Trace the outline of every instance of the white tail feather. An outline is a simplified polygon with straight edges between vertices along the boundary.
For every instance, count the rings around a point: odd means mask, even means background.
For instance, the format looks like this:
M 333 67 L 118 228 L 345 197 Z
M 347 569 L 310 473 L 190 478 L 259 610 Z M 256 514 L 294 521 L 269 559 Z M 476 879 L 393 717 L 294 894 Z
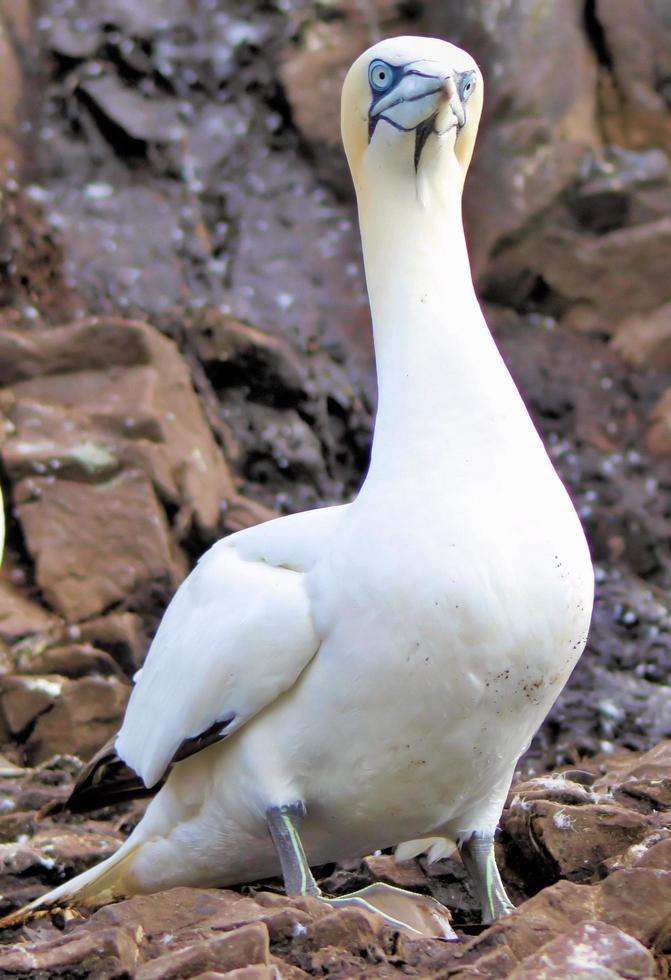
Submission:
M 125 895 L 125 873 L 129 861 L 133 856 L 139 845 L 126 841 L 115 854 L 63 884 L 53 889 L 24 907 L 0 919 L 0 928 L 19 924 L 37 912 L 60 906 L 102 904 Z

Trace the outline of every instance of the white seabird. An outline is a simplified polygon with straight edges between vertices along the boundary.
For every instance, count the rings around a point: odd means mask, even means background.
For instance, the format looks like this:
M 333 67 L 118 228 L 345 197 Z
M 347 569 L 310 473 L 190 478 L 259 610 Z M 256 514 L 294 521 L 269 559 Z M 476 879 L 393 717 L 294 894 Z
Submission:
M 593 572 L 581 525 L 488 330 L 474 293 L 461 218 L 462 187 L 474 145 L 483 97 L 482 76 L 469 54 L 442 40 L 403 36 L 383 41 L 362 55 L 348 72 L 342 95 L 342 135 L 356 190 L 375 341 L 379 398 L 370 469 L 354 502 L 275 520 L 220 540 L 206 553 L 172 599 L 137 680 L 114 748 L 90 765 L 70 803 L 76 809 L 120 799 L 140 788 L 159 789 L 141 821 L 117 854 L 33 903 L 32 909 L 62 902 L 93 902 L 181 885 L 223 886 L 283 873 L 288 894 L 320 894 L 308 867 L 406 842 L 405 853 L 455 840 L 482 902 L 485 922 L 511 909 L 493 859 L 493 837 L 516 763 L 563 686 L 585 643 L 593 599 Z M 377 886 L 344 900 L 369 906 L 422 932 L 405 892 Z M 425 920 L 433 914 L 432 900 L 414 896 Z

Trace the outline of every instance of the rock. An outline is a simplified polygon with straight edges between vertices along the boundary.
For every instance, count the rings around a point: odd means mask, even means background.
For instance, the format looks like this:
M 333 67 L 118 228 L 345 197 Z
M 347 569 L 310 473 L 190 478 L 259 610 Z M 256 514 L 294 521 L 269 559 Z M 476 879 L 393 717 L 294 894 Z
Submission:
M 24 747 L 28 759 L 34 764 L 42 762 L 57 754 L 72 754 L 88 760 L 118 729 L 124 712 L 129 693 L 129 686 L 115 677 L 90 676 L 75 680 L 56 677 L 46 678 L 24 679 L 24 683 L 33 682 L 37 687 L 37 692 L 50 699 L 51 703 L 39 712 Z
M 587 149 L 598 146 L 599 138 L 594 125 L 597 71 L 583 27 L 583 3 L 573 0 L 560 7 L 528 0 L 509 6 L 481 1 L 457 6 L 431 5 L 427 8 L 427 33 L 447 38 L 470 51 L 483 68 L 486 90 L 484 114 L 478 138 L 478 146 L 465 191 L 464 210 L 471 246 L 471 256 L 476 277 L 482 281 L 491 253 L 526 233 L 531 223 L 569 186 Z M 511 65 L 524 65 L 524 83 L 519 85 L 519 76 Z M 552 36 L 551 50 L 544 46 L 545 38 Z
M 423 889 L 428 886 L 427 878 L 417 860 L 398 862 L 391 855 L 380 855 L 378 856 L 369 856 L 364 859 L 364 866 L 374 880 L 387 882 L 397 887 L 411 890 L 417 888 Z
M 123 673 L 114 659 L 107 653 L 88 644 L 67 644 L 46 649 L 37 652 L 31 651 L 27 656 L 20 650 L 16 660 L 18 670 L 23 674 L 38 675 L 54 674 L 73 679 L 92 674 L 122 677 Z
M 57 700 L 52 710 L 40 716 L 28 742 L 29 757 L 38 762 L 49 759 L 53 754 L 73 754 L 85 760 L 94 754 L 119 728 L 130 692 L 128 685 L 114 677 L 102 677 L 93 676 L 65 682 L 62 697 Z
M 404 18 L 401 8 L 389 0 L 378 0 L 374 8 L 364 8 L 351 0 L 338 0 L 333 6 L 335 15 L 327 19 L 305 19 L 299 43 L 285 48 L 279 76 L 291 107 L 293 117 L 304 137 L 317 153 L 318 167 L 328 180 L 351 195 L 351 183 L 341 151 L 339 123 L 340 113 L 340 93 L 346 72 L 357 56 L 380 37 L 416 33 L 416 24 L 409 18 Z
M 566 200 L 568 210 L 581 230 L 601 235 L 623 227 L 640 225 L 664 217 L 668 212 L 671 190 L 669 186 L 671 166 L 667 157 L 662 150 L 631 151 L 616 145 L 584 158 L 576 181 L 569 190 Z
M 103 482 L 92 484 L 36 477 L 20 481 L 16 486 L 16 511 L 25 533 L 27 544 L 35 561 L 36 577 L 47 600 L 71 623 L 94 614 L 151 585 L 167 594 L 175 590 L 186 570 L 184 562 L 173 553 L 170 532 L 164 511 L 149 479 L 141 472 L 129 470 Z
M 644 315 L 635 315 L 627 318 L 619 324 L 612 338 L 612 346 L 628 363 L 637 368 L 651 367 L 661 371 L 671 367 L 671 303 L 668 303 Z
M 0 679 L 0 705 L 5 722 L 10 732 L 15 736 L 21 733 L 36 720 L 39 715 L 53 707 L 55 700 L 62 694 L 62 679 L 57 677 L 44 677 L 36 678 L 6 675 Z
M 650 869 L 634 869 L 615 873 L 599 884 L 590 886 L 561 881 L 545 889 L 527 902 L 511 916 L 501 919 L 465 947 L 460 956 L 461 962 L 471 970 L 462 976 L 508 976 L 513 957 L 518 964 L 524 964 L 528 957 L 535 957 L 541 947 L 587 923 L 598 922 L 617 929 L 647 947 L 653 946 L 658 939 L 664 943 L 668 926 L 668 890 L 671 885 L 671 873 Z M 508 972 L 485 973 L 480 967 L 493 957 L 507 968 Z M 604 948 L 601 931 L 597 930 L 597 949 Z M 637 952 L 638 946 L 624 943 L 625 947 Z
M 91 101 L 95 108 L 133 140 L 151 143 L 172 143 L 184 138 L 186 129 L 180 118 L 179 104 L 177 100 L 168 98 L 146 98 L 136 88 L 124 84 L 117 75 L 110 72 L 104 72 L 96 77 L 86 78 L 80 82 L 79 88 Z
M 651 810 L 671 810 L 671 739 L 660 742 L 647 752 L 627 754 L 604 764 L 605 773 L 594 782 L 593 789 L 595 793 L 609 792 L 618 800 L 629 806 L 637 806 L 647 812 Z
M 83 825 L 69 830 L 39 830 L 32 838 L 31 845 L 19 842 L 0 845 L 0 875 L 25 875 L 29 873 L 48 882 L 64 879 L 79 873 L 114 853 L 122 842 L 122 835 L 92 830 Z
M 521 239 L 520 243 L 503 250 L 489 265 L 483 287 L 490 298 L 532 308 L 535 304 L 580 329 L 614 329 L 619 320 L 657 308 L 671 299 L 671 286 L 662 257 L 671 245 L 671 220 L 667 217 L 635 226 L 621 228 L 600 236 L 586 235 L 570 227 L 570 218 L 554 214 L 550 231 Z M 631 260 L 631 254 L 639 256 L 635 266 Z
M 652 980 L 656 975 L 654 958 L 649 951 L 636 940 L 619 929 L 597 922 L 586 921 L 545 945 L 536 953 L 528 957 L 508 975 L 510 980 L 564 980 L 570 976 L 574 980 L 616 980 L 619 976 L 635 980 Z
M 668 899 L 671 887 L 671 872 L 654 868 L 640 867 L 620 871 L 608 876 L 597 888 L 591 900 L 599 919 L 622 929 L 649 947 L 653 947 L 659 939 L 668 940 Z
M 516 796 L 505 817 L 505 830 L 524 854 L 530 866 L 545 863 L 549 866 L 546 872 L 578 881 L 590 880 L 599 870 L 605 860 L 624 851 L 630 846 L 644 839 L 651 829 L 650 821 L 646 816 L 613 804 L 603 803 L 574 806 L 539 800 L 526 802 L 523 797 Z
M 129 975 L 134 977 L 138 959 L 138 943 L 141 937 L 138 930 L 106 929 L 93 934 L 82 930 L 70 935 L 66 935 L 45 944 L 7 946 L 0 954 L 0 970 L 7 975 L 21 976 L 25 974 L 34 976 L 37 971 L 47 975 L 63 974 L 75 967 L 86 976 L 108 977 Z
M 617 5 L 617 10 L 606 0 L 595 0 L 595 24 L 602 32 L 602 57 L 606 67 L 602 72 L 602 94 L 603 124 L 607 141 L 635 147 L 661 146 L 671 151 L 671 81 L 671 19 L 663 0 L 646 0 L 642 3 L 627 0 Z
M 22 875 L 36 867 L 49 869 L 53 868 L 54 863 L 50 858 L 46 858 L 35 848 L 24 843 L 2 843 L 0 847 L 0 875 Z
M 171 592 L 184 574 L 186 564 L 175 548 L 194 523 L 203 535 L 213 538 L 219 525 L 222 501 L 238 501 L 231 475 L 204 419 L 186 367 L 173 343 L 145 324 L 110 318 L 96 318 L 41 333 L 22 335 L 8 331 L 0 332 L 0 380 L 12 389 L 3 393 L 14 431 L 2 447 L 4 464 L 14 481 L 16 510 L 36 565 L 37 580 L 46 597 L 70 621 L 93 616 L 138 590 L 159 587 Z M 162 502 L 179 509 L 172 530 Z
M 16 138 L 18 134 L 21 100 L 25 97 L 24 88 L 24 59 L 25 51 L 21 49 L 28 41 L 32 27 L 32 16 L 29 0 L 15 0 L 10 4 L 4 5 L 0 15 L 0 173 L 4 173 L 7 162 L 17 163 L 21 155 Z
M 269 941 L 267 929 L 262 923 L 252 923 L 231 931 L 159 957 L 141 966 L 136 973 L 137 980 L 174 980 L 185 977 L 193 977 L 207 970 L 216 969 L 223 973 L 253 964 L 267 964 L 270 958 Z
M 343 908 L 331 912 L 309 926 L 299 937 L 300 947 L 309 952 L 319 950 L 325 947 L 341 947 L 351 952 L 378 946 L 379 933 L 383 927 L 383 921 L 376 916 L 355 908 Z
M 253 387 L 256 399 L 272 404 L 279 396 L 285 403 L 287 398 L 300 396 L 306 384 L 306 370 L 295 352 L 284 340 L 212 310 L 205 310 L 197 317 L 191 329 L 199 358 L 210 374 L 215 376 L 218 390 L 240 383 Z
M 252 965 L 233 970 L 224 974 L 212 971 L 198 975 L 194 980 L 217 980 L 217 978 L 227 978 L 227 980 L 275 980 L 278 976 L 278 968 L 273 965 Z M 280 976 L 284 977 L 287 975 L 283 972 Z
M 567 231 L 548 243 L 546 258 L 543 265 L 544 277 L 550 288 L 563 297 L 581 296 L 571 320 L 578 326 L 587 327 L 605 322 L 609 324 L 629 315 L 653 309 L 671 299 L 671 286 L 664 274 L 660 254 L 671 245 L 671 219 L 664 218 L 637 226 L 620 229 L 596 239 L 585 241 Z M 631 254 L 638 254 L 635 270 L 631 260 Z
M 13 641 L 30 634 L 45 633 L 56 627 L 59 621 L 56 617 L 50 614 L 42 607 L 24 596 L 21 591 L 3 576 L 0 580 L 0 638 L 7 641 Z
M 651 454 L 661 456 L 671 454 L 671 389 L 668 389 L 662 396 L 652 410 L 650 417 L 651 423 L 646 438 L 646 447 Z
M 124 840 L 123 834 L 109 830 L 95 829 L 91 821 L 68 828 L 55 827 L 48 829 L 40 829 L 32 838 L 32 844 L 39 852 L 45 862 L 50 862 L 52 867 L 57 867 L 59 876 L 64 880 L 80 873 L 113 854 Z
M 663 257 L 669 246 L 668 206 L 671 200 L 668 160 L 657 147 L 667 145 L 671 126 L 657 79 L 666 77 L 651 70 L 651 64 L 669 60 L 659 40 L 669 31 L 663 12 L 650 1 L 641 25 L 631 5 L 621 24 L 604 2 L 589 14 L 578 0 L 559 8 L 527 0 L 510 8 L 479 1 L 454 9 L 434 4 L 425 10 L 425 33 L 446 37 L 471 51 L 484 69 L 487 95 L 477 149 L 465 191 L 464 212 L 475 276 L 487 298 L 560 316 L 580 328 L 612 327 L 612 321 L 653 309 L 671 298 Z M 300 49 L 287 49 L 281 75 L 295 119 L 316 152 L 320 167 L 330 170 L 338 184 L 345 183 L 331 161 L 338 136 L 330 120 L 336 117 L 336 90 L 352 58 L 370 42 L 364 15 L 343 2 L 334 21 L 305 26 Z M 609 105 L 603 90 L 609 86 L 629 93 L 636 107 L 609 141 L 618 145 L 604 150 L 602 136 L 595 123 L 599 108 L 605 108 L 607 128 L 621 112 L 622 98 Z M 401 33 L 394 9 L 382 6 L 377 29 L 383 34 Z M 646 137 L 634 134 L 634 122 L 643 102 Z M 553 37 L 552 56 L 535 56 L 549 35 Z M 640 77 L 634 95 L 629 77 L 630 56 Z M 506 66 L 524 64 L 524 84 Z M 602 53 L 612 33 L 618 55 Z
M 99 910 L 91 918 L 91 928 L 110 926 L 127 928 L 132 924 L 140 925 L 149 941 L 161 943 L 161 938 L 167 934 L 190 932 L 205 935 L 211 930 L 223 931 L 237 928 L 247 923 L 264 921 L 268 913 L 265 908 L 252 899 L 227 890 L 184 888 L 175 888 L 157 895 L 137 896 Z
M 577 0 L 560 8 L 528 0 L 509 9 L 484 2 L 471 3 L 454 12 L 436 4 L 427 10 L 428 31 L 465 45 L 483 66 L 487 95 L 477 151 L 465 190 L 464 210 L 476 278 L 487 298 L 523 309 L 537 309 L 583 328 L 612 329 L 614 321 L 656 308 L 671 299 L 670 287 L 661 257 L 669 247 L 669 205 L 671 198 L 668 162 L 657 146 L 667 146 L 671 128 L 667 107 L 655 89 L 669 55 L 657 55 L 669 27 L 661 8 L 649 3 L 642 22 L 630 4 L 622 23 L 611 11 L 601 27 L 608 5 L 601 2 L 593 18 Z M 635 101 L 648 100 L 648 138 L 635 138 L 625 124 L 605 142 L 618 144 L 612 149 L 602 149 L 602 135 L 595 125 L 605 79 L 616 80 L 616 97 L 607 120 L 622 116 L 623 91 Z M 553 36 L 552 57 L 534 57 L 544 37 Z M 645 85 L 631 82 L 629 57 L 647 78 Z M 617 54 L 603 54 L 611 33 L 622 41 Z M 506 66 L 524 64 L 524 85 Z M 566 85 L 565 72 L 568 64 L 571 82 Z M 601 58 L 612 61 L 604 68 Z
M 646 838 L 631 847 L 623 853 L 604 862 L 604 866 L 608 873 L 633 867 L 651 867 L 671 872 L 671 827 L 660 831 L 655 831 Z

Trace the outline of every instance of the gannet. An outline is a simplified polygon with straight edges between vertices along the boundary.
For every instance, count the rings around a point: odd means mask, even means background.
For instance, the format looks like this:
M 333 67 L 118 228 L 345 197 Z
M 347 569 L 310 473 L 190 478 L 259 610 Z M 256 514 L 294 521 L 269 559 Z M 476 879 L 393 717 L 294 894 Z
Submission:
M 27 907 L 96 902 L 183 885 L 220 886 L 262 879 L 282 872 L 287 893 L 370 907 L 410 931 L 425 932 L 438 904 L 381 884 L 337 900 L 322 895 L 309 867 L 401 844 L 403 854 L 457 845 L 481 902 L 485 923 L 511 910 L 494 858 L 493 837 L 517 761 L 557 696 L 585 645 L 593 598 L 592 566 L 581 525 L 488 330 L 474 292 L 461 217 L 461 196 L 482 107 L 483 79 L 473 57 L 446 41 L 420 37 L 401 37 L 380 41 L 357 59 L 346 76 L 342 96 L 342 135 L 356 193 L 375 343 L 379 398 L 369 471 L 353 503 L 286 516 L 217 541 L 180 586 L 165 614 L 134 687 L 115 746 L 92 762 L 72 796 L 71 808 L 84 809 L 150 790 L 157 791 L 141 821 L 115 855 Z

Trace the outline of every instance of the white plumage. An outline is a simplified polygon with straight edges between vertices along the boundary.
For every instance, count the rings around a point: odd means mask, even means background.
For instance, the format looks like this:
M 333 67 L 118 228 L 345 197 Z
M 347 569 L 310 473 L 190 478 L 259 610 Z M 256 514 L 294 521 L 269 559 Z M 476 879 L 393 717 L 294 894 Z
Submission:
M 404 854 L 432 846 L 435 854 L 475 833 L 491 839 L 519 756 L 564 684 L 585 643 L 592 603 L 592 568 L 580 524 L 488 331 L 473 290 L 460 215 L 461 188 L 471 154 L 482 101 L 482 79 L 470 55 L 447 43 L 419 37 L 384 40 L 360 58 L 350 71 L 343 93 L 343 136 L 356 187 L 378 365 L 379 403 L 370 471 L 353 503 L 280 519 L 221 540 L 206 554 L 172 599 L 137 682 L 116 745 L 119 756 L 150 786 L 160 780 L 180 743 L 232 716 L 228 738 L 175 765 L 135 831 L 116 856 L 45 898 L 96 898 L 181 884 L 224 885 L 278 873 L 278 861 L 265 820 L 270 809 L 302 801 L 308 809 L 300 833 L 310 863 L 326 862 L 405 842 Z

